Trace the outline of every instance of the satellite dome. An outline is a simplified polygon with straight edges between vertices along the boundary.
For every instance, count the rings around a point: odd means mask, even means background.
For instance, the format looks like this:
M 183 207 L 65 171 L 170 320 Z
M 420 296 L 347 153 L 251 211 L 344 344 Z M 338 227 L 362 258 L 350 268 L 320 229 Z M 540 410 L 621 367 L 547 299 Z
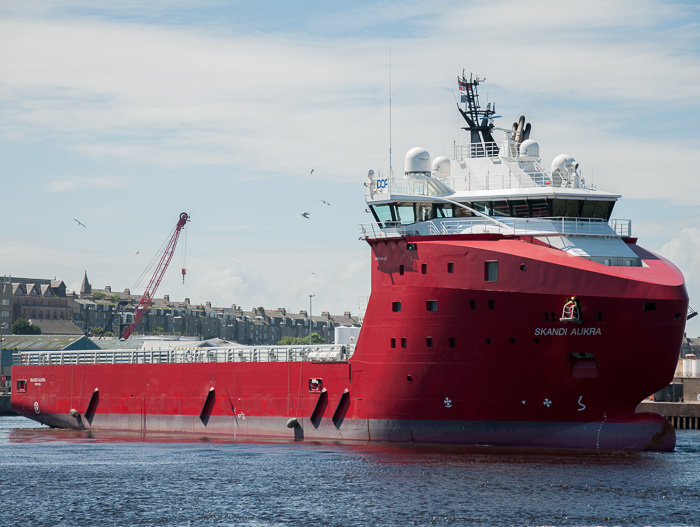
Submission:
M 444 156 L 438 156 L 433 160 L 432 165 L 432 176 L 441 178 L 450 176 L 451 171 L 451 164 L 450 159 Z
M 527 139 L 521 143 L 519 148 L 520 158 L 524 160 L 537 160 L 540 154 L 539 149 L 539 144 L 535 141 L 531 139 Z
M 405 166 L 404 170 L 406 174 L 413 173 L 431 173 L 430 156 L 426 149 L 421 147 L 415 147 L 407 152 L 405 159 Z

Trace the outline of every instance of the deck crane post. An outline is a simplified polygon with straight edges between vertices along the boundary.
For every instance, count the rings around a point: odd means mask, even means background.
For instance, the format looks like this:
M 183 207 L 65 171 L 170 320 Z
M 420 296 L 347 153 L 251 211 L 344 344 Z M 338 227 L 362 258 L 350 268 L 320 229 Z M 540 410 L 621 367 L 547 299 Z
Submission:
M 121 338 L 125 340 L 129 338 L 145 314 L 153 299 L 156 291 L 173 256 L 178 240 L 181 231 L 189 219 L 188 214 L 184 212 L 179 215 L 179 220 L 173 233 L 153 275 L 134 313 L 134 320 L 125 330 Z M 183 281 L 184 279 L 184 269 L 183 271 Z

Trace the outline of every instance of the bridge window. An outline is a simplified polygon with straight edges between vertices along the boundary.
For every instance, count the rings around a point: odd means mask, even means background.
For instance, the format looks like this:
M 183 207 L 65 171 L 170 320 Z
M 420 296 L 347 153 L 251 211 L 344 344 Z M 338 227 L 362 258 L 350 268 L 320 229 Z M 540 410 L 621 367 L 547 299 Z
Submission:
M 435 207 L 435 216 L 439 218 L 448 218 L 453 217 L 453 206 L 444 204 L 436 204 Z
M 471 207 L 479 212 L 485 213 L 486 214 L 490 214 L 490 203 L 488 202 L 474 202 L 470 204 L 468 202 L 467 205 L 471 206 Z
M 531 209 L 531 216 L 536 217 L 547 217 L 552 216 L 551 209 L 551 200 L 541 199 L 537 200 L 531 200 L 529 201 Z
M 584 200 L 581 212 L 581 217 L 586 218 L 598 218 L 608 220 L 611 214 L 614 203 L 613 201 L 587 200 Z
M 512 216 L 517 217 L 526 217 L 530 216 L 530 208 L 527 200 L 518 200 L 511 202 Z
M 395 221 L 393 217 L 391 206 L 387 204 L 388 205 L 381 205 L 371 206 L 370 208 L 374 216 L 376 221 L 380 223 L 384 223 L 388 222 Z
M 510 205 L 508 201 L 496 201 L 492 203 L 491 209 L 494 216 L 511 216 Z
M 563 199 L 555 199 L 553 203 L 553 210 L 552 215 L 555 217 L 579 217 L 579 211 L 581 204 L 581 200 Z
M 408 224 L 415 223 L 416 219 L 414 205 L 410 203 L 402 203 L 395 206 L 396 221 L 400 222 L 402 224 Z

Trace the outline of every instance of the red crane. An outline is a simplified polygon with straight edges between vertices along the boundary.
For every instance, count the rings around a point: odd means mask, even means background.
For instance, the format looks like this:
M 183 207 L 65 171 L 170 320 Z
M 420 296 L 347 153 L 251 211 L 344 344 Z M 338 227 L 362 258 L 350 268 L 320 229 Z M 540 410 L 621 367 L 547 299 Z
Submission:
M 151 304 L 152 300 L 164 274 L 173 256 L 181 230 L 185 225 L 189 219 L 188 213 L 182 212 L 180 216 L 174 232 L 146 289 L 134 313 L 134 320 L 126 329 L 121 338 L 127 340 L 131 335 Z M 184 281 L 185 269 L 183 269 L 183 283 Z

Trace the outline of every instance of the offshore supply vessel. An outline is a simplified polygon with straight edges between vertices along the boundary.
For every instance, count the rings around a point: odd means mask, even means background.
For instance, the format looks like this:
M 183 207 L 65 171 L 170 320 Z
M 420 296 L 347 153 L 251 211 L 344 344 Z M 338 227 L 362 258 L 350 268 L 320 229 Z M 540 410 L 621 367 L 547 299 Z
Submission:
M 659 414 L 634 412 L 639 402 L 671 382 L 685 329 L 688 298 L 681 272 L 669 261 L 637 245 L 628 220 L 610 220 L 618 195 L 598 190 L 586 182 L 575 158 L 565 154 L 556 157 L 546 172 L 524 116 L 506 130 L 495 127 L 495 104 L 479 105 L 479 78 L 457 77 L 467 144 L 454 144 L 454 156 L 431 158 L 425 149 L 415 148 L 407 153 L 403 175 L 368 171 L 365 199 L 375 221 L 360 228 L 371 250 L 371 293 L 359 336 L 355 345 L 241 347 L 35 352 L 14 355 L 12 407 L 15 412 L 53 427 L 186 433 L 202 435 L 527 446 L 596 449 L 672 450 L 676 444 L 674 428 Z

